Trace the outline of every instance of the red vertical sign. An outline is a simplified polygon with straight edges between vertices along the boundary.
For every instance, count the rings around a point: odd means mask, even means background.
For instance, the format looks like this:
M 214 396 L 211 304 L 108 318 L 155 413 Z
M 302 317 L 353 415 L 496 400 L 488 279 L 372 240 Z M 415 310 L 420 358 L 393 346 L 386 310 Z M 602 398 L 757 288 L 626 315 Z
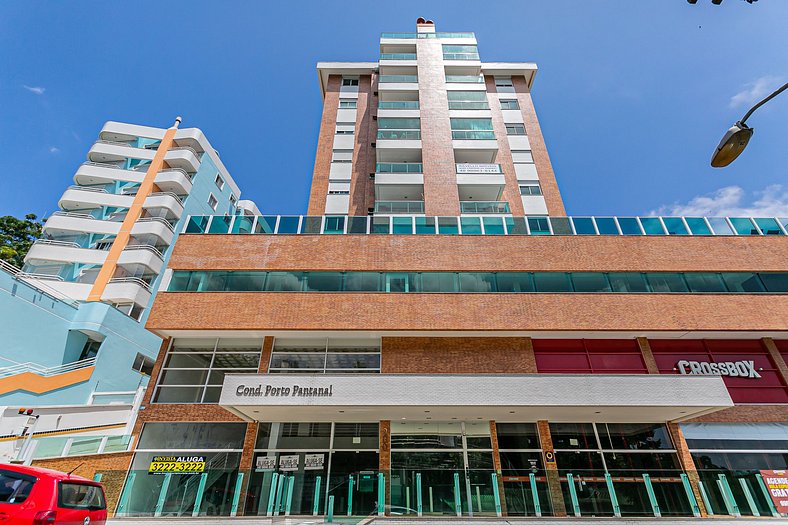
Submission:
M 762 476 L 772 500 L 777 510 L 781 514 L 788 514 L 788 471 L 784 470 L 760 470 Z

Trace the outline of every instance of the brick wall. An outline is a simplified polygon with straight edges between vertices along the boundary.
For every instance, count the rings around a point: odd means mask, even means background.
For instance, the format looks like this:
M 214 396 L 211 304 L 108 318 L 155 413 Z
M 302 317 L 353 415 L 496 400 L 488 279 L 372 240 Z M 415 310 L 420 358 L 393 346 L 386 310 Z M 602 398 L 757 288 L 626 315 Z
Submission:
M 788 247 L 788 237 L 666 237 L 568 236 L 466 236 L 338 235 L 180 235 L 168 267 L 176 269 L 237 270 L 272 269 L 278 270 L 395 271 L 787 271 L 785 252 Z
M 459 194 L 456 178 L 456 171 L 450 124 L 443 58 L 442 45 L 439 39 L 416 39 L 421 130 L 425 210 L 427 215 L 436 215 L 459 216 Z
M 511 338 L 481 337 L 460 338 L 456 337 L 437 338 L 421 337 L 384 337 L 382 341 L 381 372 L 389 374 L 408 373 L 449 374 L 453 373 L 520 374 L 537 373 L 532 346 L 528 338 Z
M 323 111 L 318 139 L 316 155 L 308 208 L 308 215 L 324 215 L 326 199 L 331 161 L 333 150 L 337 112 L 339 103 L 339 95 L 342 79 L 340 75 L 329 75 L 323 101 Z
M 512 79 L 518 102 L 523 116 L 524 124 L 531 148 L 532 154 L 549 215 L 554 216 L 562 216 L 566 214 L 555 176 L 533 103 L 529 88 L 524 77 L 514 76 Z
M 349 202 L 349 215 L 367 215 L 369 207 L 374 206 L 374 179 L 369 178 L 369 174 L 375 172 L 375 159 L 376 153 L 370 144 L 376 141 L 377 123 L 373 118 L 377 107 L 377 97 L 373 93 L 377 91 L 377 73 L 371 76 L 363 75 L 359 77 L 359 90 L 357 102 L 357 114 L 352 173 Z
M 520 193 L 510 147 L 500 104 L 500 98 L 495 85 L 495 80 L 493 76 L 487 76 L 485 79 L 489 104 L 491 112 L 493 128 L 498 144 L 498 152 L 496 158 L 496 162 L 501 165 L 506 185 L 500 199 L 509 203 L 512 216 L 521 216 L 525 214 Z
M 91 480 L 98 472 L 102 474 L 101 483 L 103 484 L 107 501 L 107 508 L 111 516 L 117 505 L 125 478 L 131 463 L 133 453 L 118 453 L 94 455 L 77 456 L 39 460 L 32 461 L 33 466 L 51 469 L 63 472 L 69 472 L 76 468 L 73 473 Z

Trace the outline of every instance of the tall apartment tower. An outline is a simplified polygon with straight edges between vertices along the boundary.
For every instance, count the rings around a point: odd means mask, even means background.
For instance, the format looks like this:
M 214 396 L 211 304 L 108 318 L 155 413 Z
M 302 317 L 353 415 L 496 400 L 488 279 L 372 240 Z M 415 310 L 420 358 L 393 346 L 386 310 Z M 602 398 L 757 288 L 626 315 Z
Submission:
M 780 485 L 788 455 L 788 217 L 566 217 L 529 95 L 536 67 L 527 63 L 481 63 L 472 33 L 437 33 L 432 23 L 420 20 L 415 33 L 383 33 L 379 63 L 320 63 L 318 69 L 325 102 L 308 215 L 192 215 L 175 246 L 145 327 L 164 339 L 134 428 L 132 449 L 123 454 L 41 459 L 40 466 L 82 466 L 79 474 L 113 476 L 108 497 L 117 516 L 316 516 L 390 516 L 462 518 L 484 516 L 687 517 L 779 514 L 766 485 Z
M 82 405 L 108 391 L 123 392 L 133 399 L 136 389 L 145 386 L 162 340 L 143 327 L 177 236 L 189 215 L 211 213 L 227 216 L 260 213 L 252 201 L 241 201 L 239 188 L 202 132 L 197 128 L 178 129 L 179 118 L 169 130 L 108 121 L 74 174 L 72 183 L 59 198 L 59 209 L 47 218 L 42 235 L 29 250 L 22 270 L 4 264 L 0 269 L 0 314 L 5 323 L 4 344 L 0 352 L 0 403 L 13 406 Z
M 253 202 L 240 200 L 240 190 L 201 130 L 196 128 L 178 129 L 180 117 L 171 128 L 165 129 L 107 121 L 87 155 L 87 161 L 80 165 L 74 176 L 74 184 L 66 189 L 58 203 L 60 210 L 53 213 L 44 225 L 42 238 L 36 241 L 26 256 L 23 274 L 28 281 L 45 281 L 46 285 L 76 301 L 103 301 L 115 306 L 143 323 L 180 227 L 189 215 L 211 213 L 230 215 L 259 212 Z
M 533 63 L 481 62 L 474 33 L 439 33 L 432 22 L 420 20 L 416 33 L 383 33 L 380 42 L 380 59 L 378 63 L 322 62 L 317 65 L 324 105 L 308 212 L 312 215 L 334 214 L 387 216 L 401 214 L 436 216 L 487 215 L 566 215 L 530 94 L 537 68 Z

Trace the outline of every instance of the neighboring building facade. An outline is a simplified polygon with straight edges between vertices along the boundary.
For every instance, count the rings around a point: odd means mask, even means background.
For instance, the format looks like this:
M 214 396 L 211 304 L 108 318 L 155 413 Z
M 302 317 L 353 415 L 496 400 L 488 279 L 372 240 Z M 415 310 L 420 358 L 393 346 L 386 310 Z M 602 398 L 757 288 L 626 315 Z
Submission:
M 436 33 L 433 23 L 419 20 L 416 33 L 383 33 L 379 63 L 322 63 L 317 67 L 325 101 L 308 216 L 191 216 L 179 238 L 146 326 L 164 339 L 135 429 L 134 452 L 121 457 L 42 462 L 63 469 L 87 460 L 82 476 L 128 468 L 123 490 L 115 493 L 117 514 L 167 516 L 304 514 L 368 515 L 647 516 L 769 515 L 775 513 L 759 474 L 788 467 L 788 275 L 786 218 L 566 217 L 530 96 L 536 68 L 532 63 L 481 63 L 473 33 Z
M 189 214 L 212 213 L 223 214 L 260 213 L 251 201 L 240 201 L 240 191 L 200 129 L 177 129 L 178 122 L 168 130 L 107 121 L 87 155 L 88 160 L 77 169 L 73 185 L 65 191 L 59 202 L 60 209 L 47 219 L 41 238 L 32 245 L 22 271 L 5 264 L 0 272 L 0 310 L 4 324 L 4 345 L 0 355 L 0 403 L 10 406 L 84 405 L 95 396 L 114 391 L 123 402 L 131 403 L 140 387 L 145 387 L 162 340 L 143 327 L 177 235 Z

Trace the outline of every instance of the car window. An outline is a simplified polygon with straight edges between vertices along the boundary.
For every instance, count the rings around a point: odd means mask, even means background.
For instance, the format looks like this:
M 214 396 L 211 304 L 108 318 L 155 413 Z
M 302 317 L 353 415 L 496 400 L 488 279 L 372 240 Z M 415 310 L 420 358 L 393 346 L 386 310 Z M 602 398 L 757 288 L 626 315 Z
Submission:
M 0 470 L 0 503 L 5 503 L 16 504 L 24 502 L 29 495 L 32 488 L 36 481 L 35 477 L 10 471 Z
M 106 507 L 103 492 L 99 486 L 78 483 L 66 482 L 60 482 L 58 488 L 58 506 L 62 508 L 81 509 L 105 509 Z

